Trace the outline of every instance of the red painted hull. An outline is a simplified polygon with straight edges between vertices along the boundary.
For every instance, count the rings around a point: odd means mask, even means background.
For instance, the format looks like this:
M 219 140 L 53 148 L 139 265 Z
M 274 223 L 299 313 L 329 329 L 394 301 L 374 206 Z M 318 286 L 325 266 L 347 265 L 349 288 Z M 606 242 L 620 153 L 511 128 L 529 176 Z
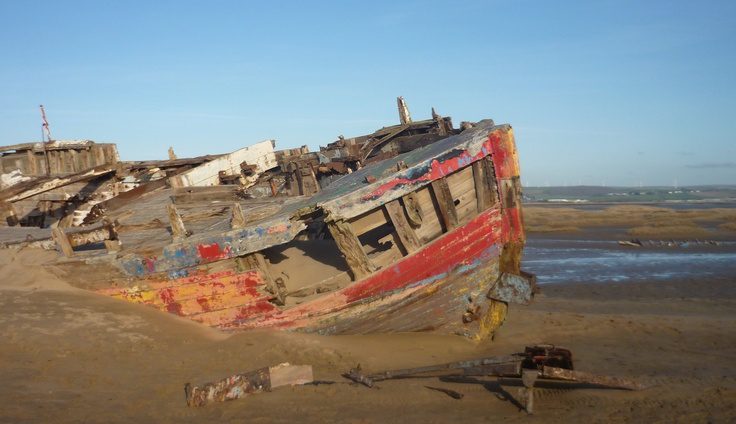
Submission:
M 445 234 L 415 253 L 345 288 L 304 304 L 282 311 L 270 302 L 271 297 L 263 291 L 264 280 L 258 271 L 212 273 L 149 284 L 145 290 L 131 289 L 106 289 L 102 293 L 134 302 L 142 303 L 210 325 L 229 330 L 260 328 L 294 329 L 332 334 L 349 333 L 434 330 L 469 335 L 477 334 L 479 322 L 463 322 L 463 315 L 467 310 L 489 308 L 489 301 L 484 295 L 499 276 L 498 258 L 503 245 L 513 237 L 511 226 L 516 214 L 503 214 L 496 208 L 479 215 L 465 225 Z

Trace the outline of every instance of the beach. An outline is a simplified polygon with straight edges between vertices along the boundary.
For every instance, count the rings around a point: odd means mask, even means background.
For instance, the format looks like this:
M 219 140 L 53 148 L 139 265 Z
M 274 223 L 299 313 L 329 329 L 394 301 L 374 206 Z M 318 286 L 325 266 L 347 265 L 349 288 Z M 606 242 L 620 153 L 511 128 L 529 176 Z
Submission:
M 71 287 L 44 267 L 57 253 L 33 249 L 0 251 L 0 335 L 4 341 L 0 346 L 0 422 L 368 422 L 658 422 L 734 422 L 736 414 L 736 294 L 736 278 L 727 267 L 707 278 L 671 276 L 657 279 L 638 278 L 621 281 L 571 281 L 546 282 L 530 306 L 511 305 L 506 321 L 492 340 L 474 342 L 461 337 L 428 333 L 333 336 L 266 331 L 225 333 L 140 305 L 132 304 Z M 543 381 L 537 384 L 534 415 L 529 416 L 519 408 L 520 380 L 490 377 L 451 382 L 430 379 L 408 379 L 379 382 L 373 389 L 351 383 L 340 375 L 359 364 L 368 372 L 419 366 L 519 352 L 527 345 L 549 343 L 572 349 L 576 370 L 634 379 L 648 387 L 638 392 Z M 196 385 L 283 362 L 312 365 L 318 385 L 284 387 L 238 400 L 189 409 L 183 396 L 186 382 Z M 556 232 L 555 239 L 588 239 L 587 232 L 565 229 Z M 531 247 L 551 238 L 544 232 L 531 232 L 528 236 Z M 459 400 L 425 386 L 449 388 L 465 395 Z M 614 230 L 594 231 L 604 240 L 615 240 Z M 734 240 L 730 233 L 715 231 L 717 238 Z M 730 246 L 721 244 L 717 253 L 733 253 Z

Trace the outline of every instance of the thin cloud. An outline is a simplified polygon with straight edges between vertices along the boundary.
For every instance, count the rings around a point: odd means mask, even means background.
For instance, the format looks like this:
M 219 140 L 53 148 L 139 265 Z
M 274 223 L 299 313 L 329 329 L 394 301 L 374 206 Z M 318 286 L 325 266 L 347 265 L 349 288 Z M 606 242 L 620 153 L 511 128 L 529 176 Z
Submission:
M 696 164 L 686 165 L 687 168 L 700 169 L 725 168 L 729 169 L 732 168 L 736 168 L 736 162 L 711 162 L 709 163 L 700 163 Z

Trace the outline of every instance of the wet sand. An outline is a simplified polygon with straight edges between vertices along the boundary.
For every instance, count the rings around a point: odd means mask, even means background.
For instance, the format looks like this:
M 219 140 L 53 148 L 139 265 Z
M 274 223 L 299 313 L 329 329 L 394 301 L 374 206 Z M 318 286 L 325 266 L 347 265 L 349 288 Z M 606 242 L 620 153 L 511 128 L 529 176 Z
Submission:
M 329 337 L 275 332 L 253 332 L 228 335 L 140 305 L 134 305 L 71 288 L 40 266 L 55 253 L 28 250 L 0 252 L 0 398 L 0 422 L 427 422 L 735 422 L 736 413 L 736 275 L 720 275 L 705 279 L 676 279 L 615 283 L 546 284 L 531 306 L 511 306 L 508 319 L 493 341 L 474 343 L 457 336 L 410 334 Z M 638 392 L 542 383 L 536 399 L 536 415 L 529 417 L 514 403 L 520 383 L 513 379 L 488 378 L 466 383 L 441 382 L 436 379 L 412 379 L 381 382 L 378 390 L 344 383 L 339 374 L 358 364 L 369 372 L 511 353 L 522 350 L 525 345 L 544 342 L 566 346 L 574 352 L 576 369 L 635 378 L 651 387 Z M 184 383 L 198 384 L 284 361 L 313 365 L 316 379 L 340 381 L 335 384 L 283 388 L 243 399 L 192 410 L 184 404 Z M 453 389 L 466 395 L 460 401 L 430 389 L 426 385 Z

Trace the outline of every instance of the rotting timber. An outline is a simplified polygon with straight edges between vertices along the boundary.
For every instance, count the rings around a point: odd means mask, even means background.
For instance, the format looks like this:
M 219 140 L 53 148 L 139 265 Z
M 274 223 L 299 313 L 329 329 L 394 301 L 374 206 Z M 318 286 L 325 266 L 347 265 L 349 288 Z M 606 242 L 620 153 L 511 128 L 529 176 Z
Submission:
M 37 228 L 23 237 L 22 219 L 12 210 L 19 195 L 26 199 L 60 190 L 64 180 L 41 190 L 28 181 L 0 192 L 9 226 L 0 230 L 5 247 L 54 247 L 62 252 L 52 269 L 76 286 L 132 302 L 145 304 L 224 330 L 267 328 L 336 334 L 419 331 L 439 331 L 479 339 L 490 336 L 504 321 L 508 303 L 529 303 L 535 290 L 535 277 L 520 271 L 520 259 L 525 240 L 521 215 L 519 169 L 512 127 L 485 120 L 454 128 L 450 119 L 433 112 L 430 120 L 412 121 L 404 100 L 398 99 L 400 123 L 366 136 L 340 139 L 315 153 L 303 148 L 275 151 L 271 140 L 229 154 L 177 160 L 171 149 L 169 161 L 115 163 L 94 173 L 68 176 L 65 181 L 96 181 L 93 202 L 77 195 L 75 206 L 85 211 L 73 222 L 67 217 L 77 210 L 59 214 L 54 228 Z

